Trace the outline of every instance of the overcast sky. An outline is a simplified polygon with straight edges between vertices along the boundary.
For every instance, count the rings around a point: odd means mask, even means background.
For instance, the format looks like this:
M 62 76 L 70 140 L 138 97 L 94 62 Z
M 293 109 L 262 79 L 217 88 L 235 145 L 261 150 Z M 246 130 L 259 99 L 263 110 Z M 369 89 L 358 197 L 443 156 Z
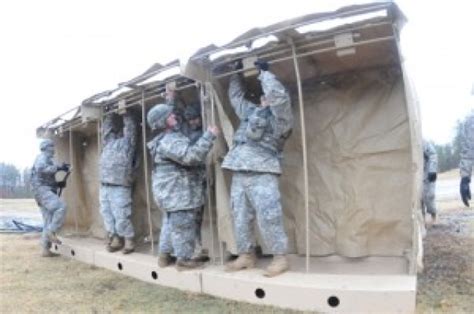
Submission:
M 166 63 L 178 57 L 185 56 L 210 43 L 224 44 L 246 30 L 304 14 L 335 9 L 340 5 L 350 4 L 358 1 L 309 1 L 305 0 L 277 1 L 139 1 L 111 1 L 83 0 L 79 1 L 33 0 L 17 0 L 0 2 L 0 91 L 1 95 L 0 114 L 0 160 L 22 167 L 30 166 L 38 150 L 35 135 L 36 127 L 73 107 L 78 106 L 82 100 L 98 92 L 108 89 L 141 73 L 155 62 Z M 438 143 L 450 142 L 453 125 L 474 106 L 474 98 L 470 95 L 474 80 L 473 7 L 469 0 L 433 1 L 418 1 L 405 0 L 399 1 L 409 20 L 402 34 L 402 45 L 409 69 L 419 95 L 424 136 Z

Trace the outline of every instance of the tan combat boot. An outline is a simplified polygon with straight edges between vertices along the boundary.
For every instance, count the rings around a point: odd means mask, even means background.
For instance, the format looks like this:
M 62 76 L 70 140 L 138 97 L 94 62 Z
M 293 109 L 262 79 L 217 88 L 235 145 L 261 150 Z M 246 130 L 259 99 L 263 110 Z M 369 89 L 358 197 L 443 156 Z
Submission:
M 122 251 L 124 253 L 122 254 L 127 254 L 132 253 L 135 249 L 135 244 L 133 238 L 125 238 L 125 244 Z
M 204 264 L 203 263 L 196 261 L 192 259 L 178 259 L 176 263 L 176 267 L 178 271 L 181 271 L 195 269 L 200 267 Z
M 158 259 L 158 265 L 161 269 L 162 268 L 166 267 L 176 262 L 176 258 L 175 258 L 169 253 L 160 253 Z
M 58 244 L 62 244 L 62 243 L 57 237 L 55 232 L 51 232 L 51 231 L 47 233 L 48 240 L 53 243 Z
M 43 248 L 41 254 L 42 257 L 54 257 L 59 256 L 59 255 L 52 252 L 47 248 Z
M 278 275 L 288 270 L 289 268 L 289 262 L 286 256 L 287 255 L 274 255 L 273 259 L 271 263 L 267 268 L 264 274 L 264 276 L 269 277 L 273 277 Z
M 204 263 L 210 261 L 208 249 L 201 248 L 199 250 L 198 248 L 192 258 L 194 260 L 198 262 Z
M 239 255 L 237 259 L 226 264 L 225 271 L 230 272 L 236 271 L 244 269 L 254 268 L 256 263 L 256 257 L 255 253 L 243 253 Z
M 108 252 L 115 252 L 123 248 L 123 243 L 121 239 L 117 235 L 113 235 L 110 242 L 108 243 L 106 248 Z

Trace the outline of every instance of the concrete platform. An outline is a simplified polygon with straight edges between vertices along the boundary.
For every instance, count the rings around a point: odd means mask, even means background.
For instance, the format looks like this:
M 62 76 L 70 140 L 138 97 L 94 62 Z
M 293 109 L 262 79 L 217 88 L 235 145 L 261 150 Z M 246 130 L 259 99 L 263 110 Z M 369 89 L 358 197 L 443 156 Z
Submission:
M 416 276 L 408 275 L 406 259 L 391 257 L 374 257 L 355 259 L 342 258 L 337 256 L 311 258 L 310 273 L 304 271 L 304 257 L 291 255 L 291 271 L 274 278 L 264 278 L 262 269 L 270 262 L 270 258 L 259 259 L 258 268 L 232 273 L 225 273 L 222 265 L 210 265 L 198 270 L 178 272 L 174 267 L 161 268 L 157 267 L 157 257 L 143 252 L 125 255 L 120 252 L 112 253 L 107 252 L 102 241 L 89 238 L 63 238 L 63 245 L 53 245 L 52 250 L 66 257 L 107 269 L 147 282 L 197 293 L 204 293 L 223 298 L 263 305 L 270 305 L 285 308 L 323 312 L 396 313 L 413 313 L 415 309 L 416 293 Z

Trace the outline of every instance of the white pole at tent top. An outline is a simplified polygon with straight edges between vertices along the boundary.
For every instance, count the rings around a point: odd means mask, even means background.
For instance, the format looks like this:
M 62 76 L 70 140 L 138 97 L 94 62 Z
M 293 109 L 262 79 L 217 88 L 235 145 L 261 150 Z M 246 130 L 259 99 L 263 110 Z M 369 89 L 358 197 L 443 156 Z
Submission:
M 304 107 L 302 87 L 299 66 L 294 43 L 291 40 L 290 43 L 292 49 L 293 59 L 296 77 L 297 81 L 298 95 L 300 116 L 302 144 L 304 180 L 304 199 L 306 230 L 306 272 L 309 272 L 310 260 L 309 221 L 309 187 L 308 172 L 306 131 L 305 120 Z

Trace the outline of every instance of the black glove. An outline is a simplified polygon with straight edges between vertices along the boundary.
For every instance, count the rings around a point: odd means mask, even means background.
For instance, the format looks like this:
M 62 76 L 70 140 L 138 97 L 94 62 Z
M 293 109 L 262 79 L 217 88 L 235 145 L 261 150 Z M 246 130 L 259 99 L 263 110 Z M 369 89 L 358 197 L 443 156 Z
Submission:
M 243 65 L 242 60 L 238 60 L 234 62 L 233 65 L 233 70 L 238 71 L 238 70 L 242 70 L 243 69 Z
M 471 200 L 470 182 L 470 178 L 468 177 L 464 177 L 461 179 L 460 186 L 460 192 L 462 200 L 465 205 L 469 207 L 469 200 Z
M 269 66 L 268 62 L 267 62 L 263 60 L 258 60 L 254 62 L 255 67 L 259 70 L 262 71 L 268 71 L 269 67 Z
M 55 183 L 57 184 L 57 188 L 59 188 L 64 189 L 66 186 L 66 182 L 64 181 L 59 182 Z
M 437 179 L 437 173 L 435 172 L 429 172 L 428 175 L 428 181 L 431 182 L 435 182 Z

